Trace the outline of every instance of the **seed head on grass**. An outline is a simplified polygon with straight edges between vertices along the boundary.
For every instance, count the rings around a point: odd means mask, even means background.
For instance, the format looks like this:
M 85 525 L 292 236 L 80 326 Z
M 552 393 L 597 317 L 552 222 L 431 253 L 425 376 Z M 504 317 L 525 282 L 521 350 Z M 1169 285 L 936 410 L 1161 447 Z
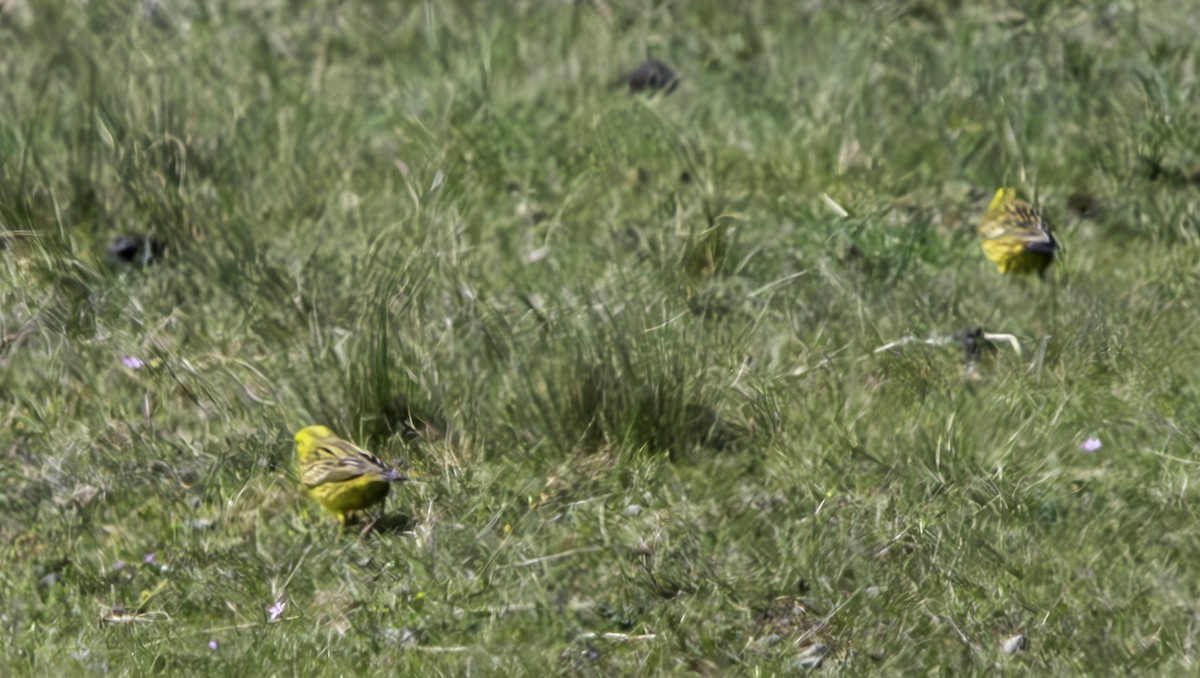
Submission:
M 375 455 L 337 436 L 325 426 L 309 426 L 296 433 L 297 471 L 303 491 L 336 517 L 343 527 L 354 513 L 384 502 L 392 482 L 408 480 L 405 476 L 387 466 Z

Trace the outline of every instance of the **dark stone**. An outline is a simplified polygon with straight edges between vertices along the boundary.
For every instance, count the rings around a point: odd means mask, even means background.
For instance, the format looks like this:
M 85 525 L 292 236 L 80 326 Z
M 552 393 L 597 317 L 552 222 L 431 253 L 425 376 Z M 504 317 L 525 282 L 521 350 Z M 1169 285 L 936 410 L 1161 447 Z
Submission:
M 621 77 L 621 82 L 628 84 L 630 91 L 634 93 L 647 92 L 653 93 L 662 91 L 666 94 L 670 94 L 678 84 L 679 78 L 667 65 L 656 59 L 649 59 Z
M 973 363 L 978 361 L 986 354 L 994 353 L 996 349 L 992 343 L 984 338 L 984 330 L 980 328 L 971 328 L 959 332 L 954 335 L 954 339 L 964 350 L 965 358 L 968 363 Z
M 1100 212 L 1100 203 L 1097 197 L 1086 189 L 1080 188 L 1071 193 L 1067 201 L 1067 206 L 1070 211 L 1080 216 L 1087 217 L 1094 216 Z
M 149 264 L 162 255 L 164 248 L 164 244 L 156 238 L 139 235 L 117 235 L 110 240 L 107 249 L 108 256 L 114 261 L 123 264 Z

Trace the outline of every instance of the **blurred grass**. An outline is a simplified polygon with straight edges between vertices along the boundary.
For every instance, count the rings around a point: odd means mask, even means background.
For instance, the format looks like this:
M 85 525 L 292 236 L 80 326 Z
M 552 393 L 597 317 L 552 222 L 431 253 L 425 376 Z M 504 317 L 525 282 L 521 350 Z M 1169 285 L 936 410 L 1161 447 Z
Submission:
M 743 3 L 737 12 L 715 2 L 309 3 L 155 0 L 133 4 L 8 1 L 0 15 L 0 371 L 3 673 L 564 673 L 795 673 L 823 658 L 822 670 L 855 673 L 1191 673 L 1196 663 L 1198 573 L 1196 303 L 1200 248 L 1193 170 L 1199 163 L 1194 13 L 1165 3 Z M 389 459 L 408 462 L 415 480 L 389 501 L 389 519 L 370 536 L 341 535 L 294 488 L 291 431 L 322 422 Z M 1001 279 L 983 260 L 972 230 L 992 190 L 1005 183 L 1040 203 L 1067 249 L 1046 282 Z M 972 326 L 1019 336 L 1021 356 L 1005 347 L 967 371 L 961 348 L 911 344 L 878 354 L 873 349 L 904 337 L 948 336 Z M 683 77 L 671 96 L 633 97 L 615 84 L 618 74 L 653 55 Z M 165 250 L 151 265 L 119 266 L 104 251 L 117 234 L 152 236 Z M 1087 217 L 1067 210 L 1068 197 L 1082 188 L 1100 207 Z M 1006 657 L 1001 643 L 1020 633 L 1029 646 Z M 1086 455 L 1077 444 L 1094 435 L 1104 447 Z

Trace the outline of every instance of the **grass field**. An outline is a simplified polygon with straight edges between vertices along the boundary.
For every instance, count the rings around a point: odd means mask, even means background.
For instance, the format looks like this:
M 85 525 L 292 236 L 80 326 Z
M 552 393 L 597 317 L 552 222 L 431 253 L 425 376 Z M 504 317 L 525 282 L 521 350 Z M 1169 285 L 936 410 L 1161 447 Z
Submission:
M 0 0 L 0 674 L 169 674 L 318 675 L 947 674 L 1194 674 L 1200 658 L 1200 196 L 1192 169 L 1200 164 L 1200 18 L 1187 3 L 1116 1 L 721 2 L 714 0 L 332 2 Z M 296 487 L 292 433 L 320 422 L 408 470 L 373 531 L 343 531 Z M 1066 250 L 1044 279 L 1003 277 L 982 256 L 974 229 L 993 191 L 1006 184 L 1041 206 Z M 652 56 L 681 76 L 672 94 L 631 94 L 618 76 Z M 971 355 L 951 337 L 973 327 L 1018 338 Z M 105 252 L 119 234 L 154 240 L 127 265 Z

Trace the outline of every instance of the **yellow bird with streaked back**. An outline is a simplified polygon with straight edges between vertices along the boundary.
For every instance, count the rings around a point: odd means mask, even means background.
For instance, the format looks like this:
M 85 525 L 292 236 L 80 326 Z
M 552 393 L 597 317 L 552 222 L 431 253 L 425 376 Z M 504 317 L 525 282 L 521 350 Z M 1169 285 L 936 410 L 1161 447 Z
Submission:
M 375 455 L 337 436 L 327 427 L 317 425 L 304 428 L 295 434 L 296 448 L 296 468 L 302 490 L 317 501 L 323 508 L 334 515 L 343 527 L 354 512 L 364 510 L 385 501 L 392 482 L 405 481 L 407 477 L 388 467 Z
M 1059 248 L 1046 222 L 1035 208 L 1016 197 L 1016 190 L 1012 188 L 1001 188 L 995 194 L 977 229 L 985 256 L 996 265 L 1000 273 L 1025 273 L 1036 272 L 1041 276 L 1053 261 Z

